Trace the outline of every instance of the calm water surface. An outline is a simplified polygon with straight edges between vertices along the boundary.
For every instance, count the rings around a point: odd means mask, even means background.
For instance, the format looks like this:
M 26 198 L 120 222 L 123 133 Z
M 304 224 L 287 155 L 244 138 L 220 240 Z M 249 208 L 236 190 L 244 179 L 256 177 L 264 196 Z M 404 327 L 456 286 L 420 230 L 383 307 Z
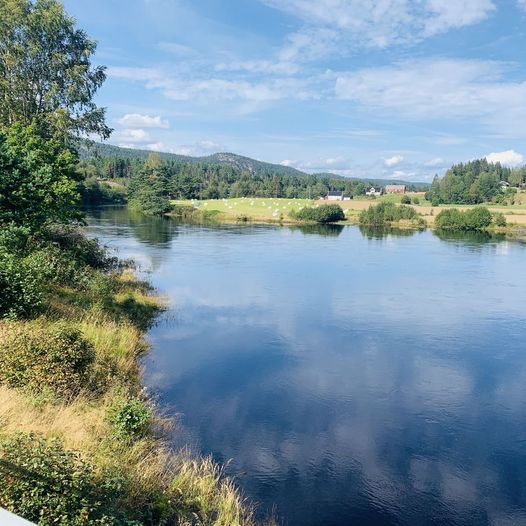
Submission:
M 91 229 L 97 237 L 151 271 L 150 280 L 170 301 L 170 309 L 150 334 L 153 347 L 145 362 L 145 381 L 167 406 L 180 414 L 180 430 L 173 435 L 175 444 L 190 443 L 197 450 L 228 464 L 248 496 L 259 502 L 262 514 L 274 504 L 284 524 L 291 526 L 398 525 L 526 525 L 526 244 L 481 237 L 442 239 L 430 232 L 401 235 L 370 234 L 353 227 L 321 229 L 260 226 L 202 227 L 131 215 L 123 209 L 103 209 L 90 214 Z

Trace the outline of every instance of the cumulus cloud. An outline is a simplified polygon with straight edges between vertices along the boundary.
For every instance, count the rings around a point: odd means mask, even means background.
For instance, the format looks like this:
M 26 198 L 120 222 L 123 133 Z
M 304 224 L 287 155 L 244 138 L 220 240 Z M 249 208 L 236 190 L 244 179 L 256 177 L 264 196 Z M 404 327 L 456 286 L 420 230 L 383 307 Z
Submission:
M 396 155 L 389 158 L 384 159 L 384 162 L 385 166 L 391 167 L 401 163 L 404 159 L 404 157 L 400 155 Z
M 127 114 L 125 115 L 117 121 L 120 124 L 129 128 L 158 128 L 165 129 L 169 128 L 169 123 L 167 120 L 163 120 L 160 116 L 155 116 L 143 115 L 135 113 L 136 114 Z
M 500 163 L 507 166 L 514 167 L 519 165 L 523 163 L 524 159 L 523 155 L 513 150 L 508 150 L 506 151 L 498 152 L 494 152 L 489 154 L 485 156 L 488 162 L 493 163 Z

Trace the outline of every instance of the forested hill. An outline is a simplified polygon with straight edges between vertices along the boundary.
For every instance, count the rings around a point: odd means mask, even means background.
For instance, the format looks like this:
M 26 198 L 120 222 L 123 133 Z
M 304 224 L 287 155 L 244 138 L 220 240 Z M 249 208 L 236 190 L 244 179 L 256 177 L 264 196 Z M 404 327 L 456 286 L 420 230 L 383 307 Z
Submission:
M 112 145 L 99 143 L 93 143 L 88 146 L 84 143 L 81 147 L 80 152 L 81 159 L 89 160 L 95 157 L 135 160 L 145 160 L 153 153 L 157 153 L 163 161 L 171 161 L 177 163 L 190 163 L 223 166 L 227 166 L 239 171 L 248 172 L 256 175 L 299 176 L 306 175 L 305 173 L 294 168 L 260 161 L 232 153 L 216 153 L 212 155 L 199 157 L 186 156 L 165 152 L 154 152 L 147 150 L 120 147 Z M 329 174 L 333 177 L 338 177 L 333 174 Z

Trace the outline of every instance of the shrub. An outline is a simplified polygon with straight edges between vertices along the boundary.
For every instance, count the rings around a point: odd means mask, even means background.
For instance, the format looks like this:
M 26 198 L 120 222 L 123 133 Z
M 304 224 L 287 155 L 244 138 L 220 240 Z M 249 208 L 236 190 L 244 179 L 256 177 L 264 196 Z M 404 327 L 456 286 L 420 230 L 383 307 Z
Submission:
M 413 204 L 418 205 L 420 204 L 420 199 L 417 197 L 413 197 L 412 202 Z
M 481 230 L 486 228 L 491 225 L 492 221 L 492 216 L 490 212 L 487 208 L 483 207 L 476 207 L 471 209 L 464 212 L 465 224 L 467 230 Z
M 413 208 L 402 205 L 398 207 L 395 203 L 389 202 L 382 202 L 377 205 L 368 207 L 370 208 L 361 212 L 359 219 L 360 224 L 364 226 L 385 226 L 386 224 L 403 220 L 412 221 L 419 224 L 423 223 L 423 220 L 419 214 Z
M 438 214 L 435 220 L 435 226 L 441 229 L 460 230 L 464 230 L 464 220 L 463 213 L 457 209 L 445 209 Z
M 59 396 L 71 396 L 77 394 L 87 379 L 88 374 L 95 357 L 93 348 L 87 341 L 83 339 L 79 331 L 70 328 L 63 324 L 49 325 L 45 326 L 35 323 L 15 323 L 11 322 L 0 325 L 0 382 L 5 383 L 11 387 L 27 389 L 33 392 L 40 392 L 48 390 Z
M 478 230 L 482 230 L 488 227 L 492 221 L 492 216 L 488 209 L 483 207 L 477 207 L 463 212 L 457 209 L 447 209 L 440 212 L 437 216 L 435 222 L 435 226 L 440 229 L 447 230 L 462 230 L 467 231 Z
M 114 429 L 116 435 L 122 438 L 134 437 L 138 437 L 146 435 L 150 427 L 152 412 L 150 408 L 141 400 L 137 398 L 118 398 L 110 408 L 108 414 L 108 418 Z
M 431 203 L 433 207 L 437 207 L 440 206 L 440 202 L 439 198 L 435 197 L 433 197 Z
M 306 207 L 296 211 L 292 211 L 290 215 L 294 219 L 302 221 L 308 221 L 320 223 L 328 223 L 337 222 L 345 219 L 345 215 L 341 207 L 336 204 L 328 204 L 326 205 L 322 205 L 318 207 Z
M 403 195 L 401 199 L 401 203 L 407 205 L 411 204 L 411 200 L 410 196 L 406 195 Z
M 7 251 L 0 246 L 0 318 L 9 318 L 28 317 L 38 311 L 42 304 L 44 288 L 42 273 L 34 261 L 23 259 L 13 253 Z
M 505 227 L 507 224 L 506 218 L 505 218 L 504 214 L 503 214 L 499 212 L 499 213 L 494 214 L 493 218 L 494 222 L 497 227 Z
M 34 435 L 21 434 L 0 441 L 0 472 L 2 476 L 0 487 L 0 506 L 41 526 L 139 526 L 140 523 L 128 521 L 125 512 L 119 509 L 119 498 L 122 491 L 122 481 L 117 478 L 99 476 L 91 465 L 83 461 L 77 453 L 65 450 L 57 439 L 47 441 Z

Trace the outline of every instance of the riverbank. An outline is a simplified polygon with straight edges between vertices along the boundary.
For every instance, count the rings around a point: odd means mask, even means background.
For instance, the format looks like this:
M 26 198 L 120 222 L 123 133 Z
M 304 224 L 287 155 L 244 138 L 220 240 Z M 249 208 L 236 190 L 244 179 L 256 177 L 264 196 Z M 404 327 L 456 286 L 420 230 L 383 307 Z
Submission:
M 168 432 L 173 424 L 146 393 L 142 381 L 139 359 L 149 349 L 144 334 L 163 308 L 163 299 L 145 282 L 138 280 L 132 269 L 105 258 L 105 263 L 85 265 L 72 280 L 50 280 L 45 287 L 42 304 L 37 317 L 0 321 L 0 467 L 3 483 L 0 493 L 0 506 L 38 524 L 79 525 L 158 525 L 179 524 L 233 526 L 251 526 L 255 524 L 253 508 L 247 504 L 231 479 L 223 477 L 222 469 L 210 459 L 191 456 L 188 452 L 174 451 L 169 447 Z M 65 265 L 70 256 L 56 255 L 55 265 Z
M 220 223 L 230 224 L 235 223 L 303 225 L 309 223 L 291 218 L 291 214 L 307 207 L 327 205 L 327 200 L 288 199 L 284 198 L 234 198 L 216 200 L 194 200 L 172 201 L 175 211 L 167 215 L 186 221 Z M 449 209 L 468 210 L 475 206 L 451 205 L 432 206 L 425 201 L 422 193 L 409 194 L 413 201 L 416 197 L 422 204 L 411 204 L 405 205 L 415 210 L 425 222 L 402 220 L 388 223 L 390 227 L 407 230 L 427 228 L 434 229 L 435 218 L 441 211 Z M 491 232 L 523 238 L 526 227 L 526 208 L 522 205 L 501 206 L 495 205 L 478 205 L 487 207 L 494 214 L 503 214 L 508 224 L 504 227 L 490 227 Z M 380 203 L 389 203 L 400 204 L 402 196 L 393 194 L 374 199 L 362 197 L 347 201 L 335 202 L 344 210 L 345 220 L 336 223 L 342 225 L 360 225 L 360 213 Z

